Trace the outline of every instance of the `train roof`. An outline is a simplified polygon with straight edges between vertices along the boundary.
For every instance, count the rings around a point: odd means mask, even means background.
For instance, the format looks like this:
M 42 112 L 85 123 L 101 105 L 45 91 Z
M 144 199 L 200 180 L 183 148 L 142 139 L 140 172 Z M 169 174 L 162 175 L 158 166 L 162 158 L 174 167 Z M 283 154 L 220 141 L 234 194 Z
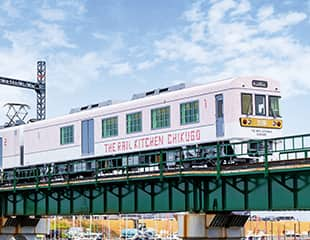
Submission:
M 180 96 L 189 95 L 193 95 L 206 92 L 211 93 L 215 93 L 221 90 L 236 89 L 244 88 L 245 89 L 253 89 L 252 82 L 253 80 L 262 81 L 268 81 L 268 86 L 267 90 L 269 91 L 271 90 L 277 92 L 280 90 L 278 82 L 272 79 L 264 77 L 256 76 L 251 77 L 237 77 L 214 81 L 208 83 L 202 84 L 198 84 L 193 86 L 187 87 L 184 86 L 184 88 L 180 87 L 172 91 L 165 91 L 158 94 L 154 94 L 126 101 L 121 102 L 114 104 L 111 100 L 107 101 L 95 108 L 85 108 L 88 110 L 82 111 L 78 111 L 75 109 L 72 113 L 50 119 L 45 120 L 27 124 L 25 128 L 38 128 L 49 123 L 53 124 L 57 123 L 74 121 L 79 120 L 84 120 L 86 115 L 89 119 L 90 118 L 96 117 L 101 114 L 104 109 L 107 114 L 115 112 L 119 112 L 123 110 L 130 112 L 130 107 L 134 105 L 136 109 L 139 105 L 140 107 L 156 104 L 161 104 L 180 98 Z M 266 90 L 260 88 L 257 90 Z

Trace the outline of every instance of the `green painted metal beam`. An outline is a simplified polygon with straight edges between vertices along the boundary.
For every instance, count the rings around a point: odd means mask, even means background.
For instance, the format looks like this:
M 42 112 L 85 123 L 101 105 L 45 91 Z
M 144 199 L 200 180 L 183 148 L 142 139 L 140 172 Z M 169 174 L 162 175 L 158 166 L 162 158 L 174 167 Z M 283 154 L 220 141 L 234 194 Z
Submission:
M 167 179 L 163 182 L 158 177 L 158 181 L 137 181 L 109 183 L 101 183 L 94 185 L 71 186 L 54 189 L 41 189 L 37 191 L 27 190 L 19 191 L 1 192 L 1 199 L 2 215 L 10 216 L 21 215 L 26 216 L 88 214 L 129 213 L 172 212 L 186 211 L 193 212 L 211 212 L 257 210 L 310 210 L 310 204 L 308 198 L 310 191 L 310 171 L 296 174 L 287 175 L 283 173 L 269 174 L 267 178 L 264 174 L 222 177 L 218 179 L 214 177 L 194 176 L 180 178 L 176 177 Z

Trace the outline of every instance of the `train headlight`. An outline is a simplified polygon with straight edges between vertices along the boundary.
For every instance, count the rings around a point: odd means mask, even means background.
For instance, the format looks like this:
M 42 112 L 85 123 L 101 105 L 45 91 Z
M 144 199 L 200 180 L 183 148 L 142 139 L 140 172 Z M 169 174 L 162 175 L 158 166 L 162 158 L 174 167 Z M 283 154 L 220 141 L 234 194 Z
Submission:
M 282 126 L 282 122 L 278 120 L 274 120 L 272 123 L 272 126 L 276 128 L 281 128 Z
M 252 121 L 251 119 L 243 119 L 242 122 L 243 125 L 251 125 Z

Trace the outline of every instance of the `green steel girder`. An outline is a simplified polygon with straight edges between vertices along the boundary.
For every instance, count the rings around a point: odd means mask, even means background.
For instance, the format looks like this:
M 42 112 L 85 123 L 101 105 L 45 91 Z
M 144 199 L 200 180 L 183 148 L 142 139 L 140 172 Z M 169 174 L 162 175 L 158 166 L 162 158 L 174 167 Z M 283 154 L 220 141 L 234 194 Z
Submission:
M 122 184 L 106 185 L 101 185 L 93 188 L 85 187 L 77 187 L 58 189 L 55 191 L 44 189 L 40 191 L 28 191 L 6 192 L 1 194 L 2 200 L 3 215 L 50 215 L 87 214 L 111 213 L 140 212 L 153 212 L 161 211 L 165 212 L 178 211 L 182 211 L 185 207 L 191 210 L 200 211 L 197 207 L 198 200 L 196 195 L 199 192 L 193 183 L 181 182 L 177 179 L 177 183 L 171 182 L 160 183 L 156 182 L 131 184 L 127 185 Z M 195 188 L 195 194 L 192 193 Z M 177 184 L 177 188 L 173 187 Z
M 131 213 L 162 212 L 176 212 L 180 211 L 207 212 L 262 210 L 303 210 L 310 210 L 310 204 L 308 197 L 310 193 L 310 172 L 304 171 L 297 174 L 291 174 L 280 173 L 264 175 L 265 174 L 237 176 L 221 176 L 220 180 L 216 177 L 192 176 L 188 177 L 184 175 L 180 179 L 179 177 L 154 180 L 127 181 L 111 183 L 101 183 L 77 186 L 52 188 L 43 188 L 36 191 L 29 189 L 4 192 L 0 193 L 1 207 L 1 214 L 6 216 L 21 215 L 26 216 L 88 214 Z

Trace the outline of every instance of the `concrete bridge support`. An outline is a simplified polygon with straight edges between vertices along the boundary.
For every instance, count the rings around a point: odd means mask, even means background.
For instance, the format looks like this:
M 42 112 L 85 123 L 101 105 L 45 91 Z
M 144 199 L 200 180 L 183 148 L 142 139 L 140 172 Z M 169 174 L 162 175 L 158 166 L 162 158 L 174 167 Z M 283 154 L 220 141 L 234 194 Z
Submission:
M 49 232 L 49 219 L 42 218 L 28 217 L 23 217 L 17 216 L 19 217 L 10 217 L 6 218 L 2 217 L 0 219 L 0 240 L 9 240 L 13 239 L 20 240 L 32 240 L 45 237 Z
M 244 225 L 248 219 L 248 215 L 238 215 L 230 213 L 212 214 L 201 213 L 197 214 L 193 213 L 186 213 L 177 215 L 178 225 L 178 236 L 185 240 L 200 239 L 241 239 L 245 237 L 244 230 Z

